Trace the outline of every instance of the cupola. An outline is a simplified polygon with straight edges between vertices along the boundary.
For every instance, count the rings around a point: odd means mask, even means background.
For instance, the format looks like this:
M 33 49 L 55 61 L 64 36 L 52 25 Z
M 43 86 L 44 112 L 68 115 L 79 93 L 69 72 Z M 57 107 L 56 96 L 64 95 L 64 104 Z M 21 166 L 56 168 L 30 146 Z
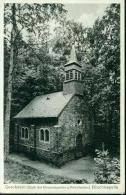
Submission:
M 70 94 L 72 93 L 76 94 L 83 95 L 82 84 L 81 80 L 82 76 L 81 70 L 81 66 L 78 61 L 77 58 L 75 48 L 73 44 L 71 51 L 70 56 L 70 57 L 69 61 L 65 64 L 65 78 L 63 86 L 63 90 L 64 94 Z

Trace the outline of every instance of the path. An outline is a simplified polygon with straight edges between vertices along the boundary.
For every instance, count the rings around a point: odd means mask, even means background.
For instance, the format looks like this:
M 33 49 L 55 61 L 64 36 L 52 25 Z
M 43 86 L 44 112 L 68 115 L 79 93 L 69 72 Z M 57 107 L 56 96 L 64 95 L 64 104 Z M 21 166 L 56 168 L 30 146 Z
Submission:
M 90 183 L 92 183 L 94 180 L 94 169 L 95 171 L 94 160 L 89 156 L 83 157 L 77 160 L 73 160 L 67 163 L 63 166 L 61 168 L 55 167 L 52 166 L 44 162 L 37 161 L 33 161 L 29 159 L 25 156 L 21 154 L 20 155 L 14 154 L 10 154 L 9 157 L 10 160 L 14 161 L 23 165 L 31 167 L 41 171 L 45 174 L 50 175 L 56 175 L 65 177 L 73 179 L 85 179 Z

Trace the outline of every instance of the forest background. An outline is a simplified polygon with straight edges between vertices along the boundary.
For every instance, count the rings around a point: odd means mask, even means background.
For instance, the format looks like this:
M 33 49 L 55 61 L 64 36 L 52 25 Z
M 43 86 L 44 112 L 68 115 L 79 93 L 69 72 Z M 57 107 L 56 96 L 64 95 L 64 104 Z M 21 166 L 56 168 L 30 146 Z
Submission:
M 119 154 L 120 146 L 120 62 L 120 4 L 112 4 L 107 7 L 102 18 L 97 18 L 92 27 L 85 28 L 81 23 L 66 19 L 68 12 L 63 4 L 5 4 L 4 11 L 4 95 L 4 106 L 5 128 L 4 132 L 5 144 L 5 151 L 7 155 L 12 148 L 13 144 L 13 116 L 17 114 L 20 110 L 32 100 L 35 96 L 62 90 L 64 75 L 64 65 L 68 60 L 72 44 L 75 44 L 78 60 L 82 65 L 82 82 L 84 89 L 84 96 L 86 96 L 88 103 L 91 105 L 94 116 L 95 126 L 95 131 L 94 148 L 100 149 L 103 142 L 107 150 L 108 148 L 112 155 Z M 52 32 L 50 29 L 50 24 L 53 21 L 55 27 Z

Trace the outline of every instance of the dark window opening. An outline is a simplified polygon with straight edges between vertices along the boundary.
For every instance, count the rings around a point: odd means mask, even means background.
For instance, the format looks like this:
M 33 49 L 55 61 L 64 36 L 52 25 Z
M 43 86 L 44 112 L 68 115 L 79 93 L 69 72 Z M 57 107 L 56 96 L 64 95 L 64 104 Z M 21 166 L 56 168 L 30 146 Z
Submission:
M 44 129 L 40 130 L 40 140 L 44 141 L 44 130 L 42 130 Z
M 22 128 L 21 131 L 21 137 L 24 138 L 24 128 Z
M 29 134 L 28 129 L 27 127 L 22 127 L 21 130 L 21 138 L 26 139 L 28 139 L 29 135 L 28 132 Z
M 78 80 L 81 80 L 81 73 L 78 73 Z
M 79 120 L 81 119 L 77 120 L 78 125 L 81 125 L 81 120 Z
M 50 142 L 49 141 L 49 132 L 46 128 L 46 130 L 42 129 L 40 131 L 40 141 Z
M 73 71 L 71 69 L 70 74 L 70 79 L 73 79 Z
M 25 138 L 28 139 L 28 128 L 25 128 Z
M 66 80 L 69 80 L 69 71 L 67 71 L 66 74 Z
M 47 130 L 45 130 L 45 141 L 49 141 L 49 131 Z
M 75 80 L 77 80 L 77 73 L 78 73 L 75 69 Z

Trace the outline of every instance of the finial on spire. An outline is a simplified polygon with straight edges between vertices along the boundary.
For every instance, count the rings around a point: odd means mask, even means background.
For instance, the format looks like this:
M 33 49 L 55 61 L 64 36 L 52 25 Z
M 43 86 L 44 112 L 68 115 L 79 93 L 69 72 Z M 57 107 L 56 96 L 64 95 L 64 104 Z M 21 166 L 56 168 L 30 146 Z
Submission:
M 73 43 L 72 48 L 70 54 L 70 58 L 66 65 L 65 66 L 69 64 L 70 64 L 74 63 L 79 64 L 79 63 L 77 59 L 76 52 L 74 44 Z
M 81 67 L 81 66 L 78 61 L 77 58 L 75 47 L 74 43 L 73 45 L 72 43 L 72 49 L 71 49 L 69 61 L 64 65 L 67 66 L 74 63 L 75 64 Z
M 73 43 L 70 55 L 70 60 L 69 61 L 75 62 L 79 62 L 77 60 L 76 52 L 74 44 Z

